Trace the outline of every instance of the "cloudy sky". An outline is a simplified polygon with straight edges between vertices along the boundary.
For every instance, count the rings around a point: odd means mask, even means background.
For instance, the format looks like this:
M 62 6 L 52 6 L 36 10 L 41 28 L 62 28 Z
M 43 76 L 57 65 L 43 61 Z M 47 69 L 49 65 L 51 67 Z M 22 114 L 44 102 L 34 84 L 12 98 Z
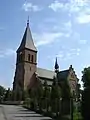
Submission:
M 53 70 L 54 68 L 54 64 L 55 58 L 57 55 L 59 66 L 60 66 L 60 70 L 68 69 L 70 65 L 71 64 L 72 64 L 79 78 L 81 78 L 81 71 L 82 71 L 84 67 L 86 67 L 90 65 L 90 6 L 90 0 L 25 0 L 18 0 L 18 2 L 15 0 L 8 0 L 10 1 L 5 0 L 1 0 L 0 3 L 0 84 L 5 86 L 6 87 L 10 87 L 12 86 L 12 82 L 14 77 L 16 60 L 16 54 L 15 52 L 19 45 L 21 41 L 26 25 L 28 16 L 29 16 L 30 22 L 30 26 L 35 44 L 37 46 L 38 50 L 38 66 L 44 68 L 50 69 Z

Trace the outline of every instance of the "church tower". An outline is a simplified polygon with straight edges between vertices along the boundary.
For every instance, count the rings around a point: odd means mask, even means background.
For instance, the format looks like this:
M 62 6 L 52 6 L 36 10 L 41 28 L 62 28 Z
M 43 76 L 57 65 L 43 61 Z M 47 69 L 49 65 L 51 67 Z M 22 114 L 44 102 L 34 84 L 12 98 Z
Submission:
M 29 20 L 28 18 L 27 24 L 24 35 L 23 36 L 21 43 L 19 47 L 16 52 L 17 53 L 16 68 L 14 79 L 13 86 L 13 90 L 19 89 L 24 90 L 26 90 L 30 84 L 31 81 L 33 80 L 35 72 L 36 72 L 37 64 L 37 50 L 34 44 L 31 33 L 29 25 Z

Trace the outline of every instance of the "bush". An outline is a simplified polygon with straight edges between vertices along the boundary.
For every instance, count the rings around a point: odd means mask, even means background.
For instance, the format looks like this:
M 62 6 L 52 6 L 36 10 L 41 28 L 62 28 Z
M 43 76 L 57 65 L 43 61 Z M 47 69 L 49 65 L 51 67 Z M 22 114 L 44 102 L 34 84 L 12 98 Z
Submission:
M 30 98 L 26 98 L 23 104 L 24 104 L 25 107 L 30 108 L 30 103 L 31 99 Z

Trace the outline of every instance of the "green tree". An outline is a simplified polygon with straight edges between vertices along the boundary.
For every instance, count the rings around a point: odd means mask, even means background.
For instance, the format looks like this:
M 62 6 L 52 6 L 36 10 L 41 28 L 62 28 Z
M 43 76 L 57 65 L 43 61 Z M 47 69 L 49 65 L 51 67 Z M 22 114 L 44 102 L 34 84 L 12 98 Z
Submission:
M 0 86 L 0 96 L 4 96 L 2 95 L 5 94 L 6 90 L 3 86 Z
M 4 97 L 4 100 L 7 101 L 11 100 L 11 92 L 9 87 L 8 90 L 7 89 Z
M 61 91 L 60 87 L 57 82 L 56 79 L 55 77 L 53 80 L 53 82 L 51 90 L 51 106 L 52 112 L 56 112 L 56 115 L 58 110 L 59 112 L 58 108 L 59 110 L 58 106 L 59 108 L 59 103 L 58 103 L 61 96 Z
M 84 70 L 82 72 L 83 76 L 82 74 L 82 80 L 84 87 L 85 88 L 86 88 L 90 87 L 90 67 L 86 68 L 84 68 Z
M 36 94 L 37 100 L 39 107 L 40 110 L 42 110 L 42 103 L 43 91 L 43 87 L 41 83 L 40 83 L 37 88 L 36 90 L 37 90 Z
M 44 85 L 43 96 L 44 98 L 48 98 L 49 100 L 50 96 L 50 89 L 48 85 L 46 80 L 45 79 Z
M 44 109 L 45 107 L 47 111 L 48 111 L 50 104 L 50 89 L 48 85 L 46 80 L 45 79 L 44 83 L 43 96 L 44 100 L 43 98 L 43 103 Z
M 54 77 L 53 82 L 51 89 L 51 99 L 60 98 L 62 94 L 61 95 L 61 91 L 60 87 L 57 82 L 55 78 Z
M 82 76 L 82 80 L 84 89 L 82 93 L 82 115 L 84 119 L 85 120 L 89 120 L 90 118 L 90 67 L 86 68 L 85 67 L 82 73 L 83 75 Z
M 6 89 L 2 86 L 0 86 L 0 103 L 4 98 L 4 96 L 6 92 Z

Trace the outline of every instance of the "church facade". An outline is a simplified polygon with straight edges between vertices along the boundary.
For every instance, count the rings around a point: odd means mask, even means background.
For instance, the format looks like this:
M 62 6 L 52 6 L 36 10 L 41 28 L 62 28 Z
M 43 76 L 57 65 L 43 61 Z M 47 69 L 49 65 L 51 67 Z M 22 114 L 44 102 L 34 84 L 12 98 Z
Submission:
M 55 71 L 51 71 L 46 69 L 40 68 L 37 67 L 37 51 L 38 53 L 36 46 L 35 48 L 34 42 L 32 37 L 31 32 L 29 25 L 29 19 L 27 22 L 27 25 L 20 45 L 16 52 L 17 53 L 16 66 L 15 74 L 13 84 L 13 90 L 20 90 L 18 89 L 24 90 L 29 89 L 36 88 L 38 84 L 38 82 L 37 78 L 42 82 L 40 83 L 44 84 L 45 79 L 50 87 L 51 86 L 53 82 L 53 79 L 55 75 L 55 73 L 57 74 L 58 82 L 59 83 L 64 83 L 62 82 L 67 81 L 71 89 L 71 93 L 76 92 L 77 88 L 77 85 L 78 79 L 73 68 L 72 69 L 72 65 L 70 65 L 70 66 L 67 70 L 61 71 L 59 71 L 59 66 L 57 62 L 57 58 L 56 57 L 55 67 Z

